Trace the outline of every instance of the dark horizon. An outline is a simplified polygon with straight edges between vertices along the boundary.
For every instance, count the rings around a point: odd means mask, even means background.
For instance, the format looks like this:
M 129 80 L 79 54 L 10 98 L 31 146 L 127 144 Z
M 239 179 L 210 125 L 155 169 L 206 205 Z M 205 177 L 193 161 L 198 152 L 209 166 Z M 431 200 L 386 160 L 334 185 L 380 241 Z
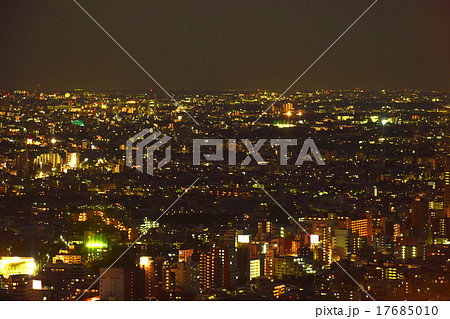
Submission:
M 332 4 L 328 1 L 274 1 L 264 0 L 257 3 L 234 1 L 223 3 L 219 1 L 168 1 L 164 2 L 142 1 L 99 1 L 93 2 L 79 2 L 168 91 L 193 91 L 253 90 L 270 87 L 275 91 L 284 91 L 373 1 L 347 0 Z M 380 0 L 290 91 L 313 91 L 327 88 L 337 90 L 359 87 L 365 90 L 399 90 L 450 91 L 449 71 L 450 3 L 444 0 L 428 1 L 412 0 L 384 1 Z M 34 89 L 39 85 L 41 90 L 65 90 L 81 87 L 97 90 L 149 90 L 158 88 L 73 1 L 50 0 L 43 3 L 32 1 L 8 2 L 0 5 L 4 14 L 1 33 L 3 49 L 0 55 L 1 80 L 0 87 Z

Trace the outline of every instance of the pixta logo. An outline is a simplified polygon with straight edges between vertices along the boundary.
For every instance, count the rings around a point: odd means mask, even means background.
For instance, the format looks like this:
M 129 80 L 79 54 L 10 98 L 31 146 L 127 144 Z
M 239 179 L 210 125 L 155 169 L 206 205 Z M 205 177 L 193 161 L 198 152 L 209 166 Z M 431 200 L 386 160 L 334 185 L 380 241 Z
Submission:
M 137 170 L 142 173 L 144 172 L 144 156 L 146 159 L 146 173 L 150 175 L 154 175 L 154 152 L 164 144 L 171 140 L 171 137 L 166 135 L 160 138 L 161 134 L 160 132 L 153 132 L 149 129 L 145 129 L 127 140 L 126 145 L 126 166 L 131 168 L 136 167 Z M 171 147 L 170 145 L 165 148 L 165 157 L 157 163 L 158 170 L 171 161 Z M 133 149 L 136 149 L 136 162 L 134 167 L 133 160 Z M 147 137 L 144 137 L 150 133 L 153 133 Z M 148 145 L 154 141 L 156 142 L 150 145 Z M 135 143 L 139 141 L 134 148 Z
M 201 161 L 201 146 L 215 147 L 215 154 L 203 154 L 203 157 L 208 161 L 224 161 L 224 139 L 193 139 L 193 165 L 200 165 Z M 318 165 L 326 165 L 316 145 L 312 139 L 306 139 L 303 144 L 295 163 L 296 166 L 300 166 L 306 161 L 313 161 L 315 160 Z M 249 165 L 253 157 L 258 165 L 267 165 L 267 163 L 264 159 L 259 151 L 267 141 L 266 139 L 259 139 L 254 145 L 249 139 L 242 139 L 241 141 L 245 147 L 247 155 L 240 165 L 245 166 Z M 297 146 L 297 139 L 270 139 L 270 144 L 273 148 L 278 146 L 280 150 L 279 155 L 280 165 L 284 166 L 288 165 L 288 146 Z M 236 155 L 237 151 L 237 143 L 236 139 L 229 139 L 227 144 L 228 156 L 228 165 L 237 165 Z M 314 159 L 310 156 L 313 155 Z
M 145 170 L 148 175 L 154 175 L 154 152 L 163 145 L 171 140 L 171 137 L 166 135 L 160 138 L 161 132 L 153 132 L 149 129 L 145 129 L 126 141 L 126 165 L 131 168 L 135 167 L 139 171 L 143 173 Z M 223 139 L 193 139 L 193 165 L 201 165 L 202 157 L 208 162 L 225 160 L 224 153 L 224 145 L 227 145 L 228 159 L 228 165 L 232 166 L 237 165 L 237 139 L 229 139 L 225 143 Z M 305 139 L 295 162 L 295 166 L 299 166 L 306 162 L 316 161 L 317 165 L 326 165 L 316 145 L 312 139 Z M 267 141 L 266 139 L 259 139 L 254 145 L 249 139 L 242 139 L 241 143 L 245 146 L 247 155 L 239 166 L 248 166 L 253 158 L 258 165 L 268 165 L 264 159 L 259 151 Z M 288 165 L 288 147 L 298 146 L 297 139 L 270 139 L 270 146 L 275 147 L 279 147 L 279 163 L 283 166 Z M 171 147 L 170 145 L 165 148 L 165 157 L 157 164 L 158 170 L 171 161 Z M 214 153 L 202 154 L 202 146 L 216 149 Z M 144 169 L 144 158 L 146 158 L 146 169 Z M 136 150 L 134 165 L 133 151 Z M 144 137 L 150 133 L 153 133 L 147 137 Z M 151 144 L 154 140 L 155 143 Z

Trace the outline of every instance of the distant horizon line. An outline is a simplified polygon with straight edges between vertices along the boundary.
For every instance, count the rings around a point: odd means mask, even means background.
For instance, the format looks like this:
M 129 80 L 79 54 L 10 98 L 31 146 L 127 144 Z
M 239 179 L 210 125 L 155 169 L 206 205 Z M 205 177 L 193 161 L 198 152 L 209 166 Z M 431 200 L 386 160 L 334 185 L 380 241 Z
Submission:
M 157 93 L 165 93 L 159 89 L 102 89 L 80 88 L 73 88 L 69 89 L 65 88 L 55 89 L 33 88 L 34 89 L 16 88 L 0 88 L 0 92 L 22 91 L 47 93 L 50 92 L 98 92 L 135 93 L 146 93 L 150 92 Z M 416 92 L 445 93 L 450 93 L 450 90 L 447 91 L 430 89 L 410 89 L 406 88 L 400 89 L 367 89 L 357 87 L 349 89 L 336 89 L 328 88 L 304 90 L 297 90 L 290 93 L 311 93 L 319 91 L 321 92 L 325 91 L 336 92 L 352 92 L 356 91 L 367 92 Z M 283 90 L 275 90 L 266 88 L 262 89 L 258 88 L 259 89 L 186 89 L 170 90 L 171 92 L 186 93 L 196 93 L 200 92 L 204 93 L 215 92 L 263 92 L 267 91 L 273 93 L 281 93 Z

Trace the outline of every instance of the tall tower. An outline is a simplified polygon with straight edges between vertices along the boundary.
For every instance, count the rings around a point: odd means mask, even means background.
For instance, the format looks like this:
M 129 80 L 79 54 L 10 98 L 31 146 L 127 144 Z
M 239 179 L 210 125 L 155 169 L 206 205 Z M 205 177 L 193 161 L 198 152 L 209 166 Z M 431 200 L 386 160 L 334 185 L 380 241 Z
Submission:
M 446 217 L 450 218 L 450 157 L 448 157 L 446 161 L 445 168 L 444 178 L 445 182 L 444 199 L 444 212 L 446 216 Z
M 150 97 L 147 101 L 147 115 L 152 116 L 154 116 L 156 112 L 156 103 L 155 99 L 151 98 Z
M 317 228 L 319 235 L 320 243 L 313 244 L 314 254 L 314 258 L 318 261 L 326 265 L 331 264 L 333 251 L 332 250 L 333 246 L 332 233 L 332 227 L 329 225 L 322 225 Z

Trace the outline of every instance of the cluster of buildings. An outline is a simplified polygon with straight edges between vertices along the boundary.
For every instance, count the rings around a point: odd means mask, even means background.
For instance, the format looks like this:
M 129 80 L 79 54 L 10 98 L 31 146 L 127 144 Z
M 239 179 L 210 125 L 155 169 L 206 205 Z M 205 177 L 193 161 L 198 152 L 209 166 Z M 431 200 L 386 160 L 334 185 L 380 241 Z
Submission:
M 184 108 L 174 106 L 170 100 L 155 92 L 92 92 L 76 90 L 70 92 L 2 91 L 0 97 L 0 299 L 11 300 L 371 300 L 445 300 L 449 298 L 450 252 L 450 98 L 446 93 L 413 91 L 388 91 L 366 92 L 359 90 L 296 92 L 282 98 L 254 122 L 279 94 L 267 91 L 196 93 L 177 93 L 176 97 Z M 268 164 L 263 166 L 254 161 L 245 166 L 202 160 L 199 166 L 192 163 L 192 138 L 247 139 L 313 139 L 327 165 L 321 166 L 312 161 L 296 167 L 297 149 L 293 146 L 287 150 L 288 165 L 280 165 L 278 149 L 267 143 L 258 151 Z M 127 167 L 125 161 L 126 140 L 145 128 L 152 128 L 172 137 L 172 161 L 151 176 Z M 237 164 L 246 155 L 244 146 L 237 144 Z M 186 190 L 185 195 L 163 215 L 165 210 Z M 187 191 L 187 187 L 198 177 L 200 181 Z M 195 123 L 184 111 L 188 111 L 199 124 Z

